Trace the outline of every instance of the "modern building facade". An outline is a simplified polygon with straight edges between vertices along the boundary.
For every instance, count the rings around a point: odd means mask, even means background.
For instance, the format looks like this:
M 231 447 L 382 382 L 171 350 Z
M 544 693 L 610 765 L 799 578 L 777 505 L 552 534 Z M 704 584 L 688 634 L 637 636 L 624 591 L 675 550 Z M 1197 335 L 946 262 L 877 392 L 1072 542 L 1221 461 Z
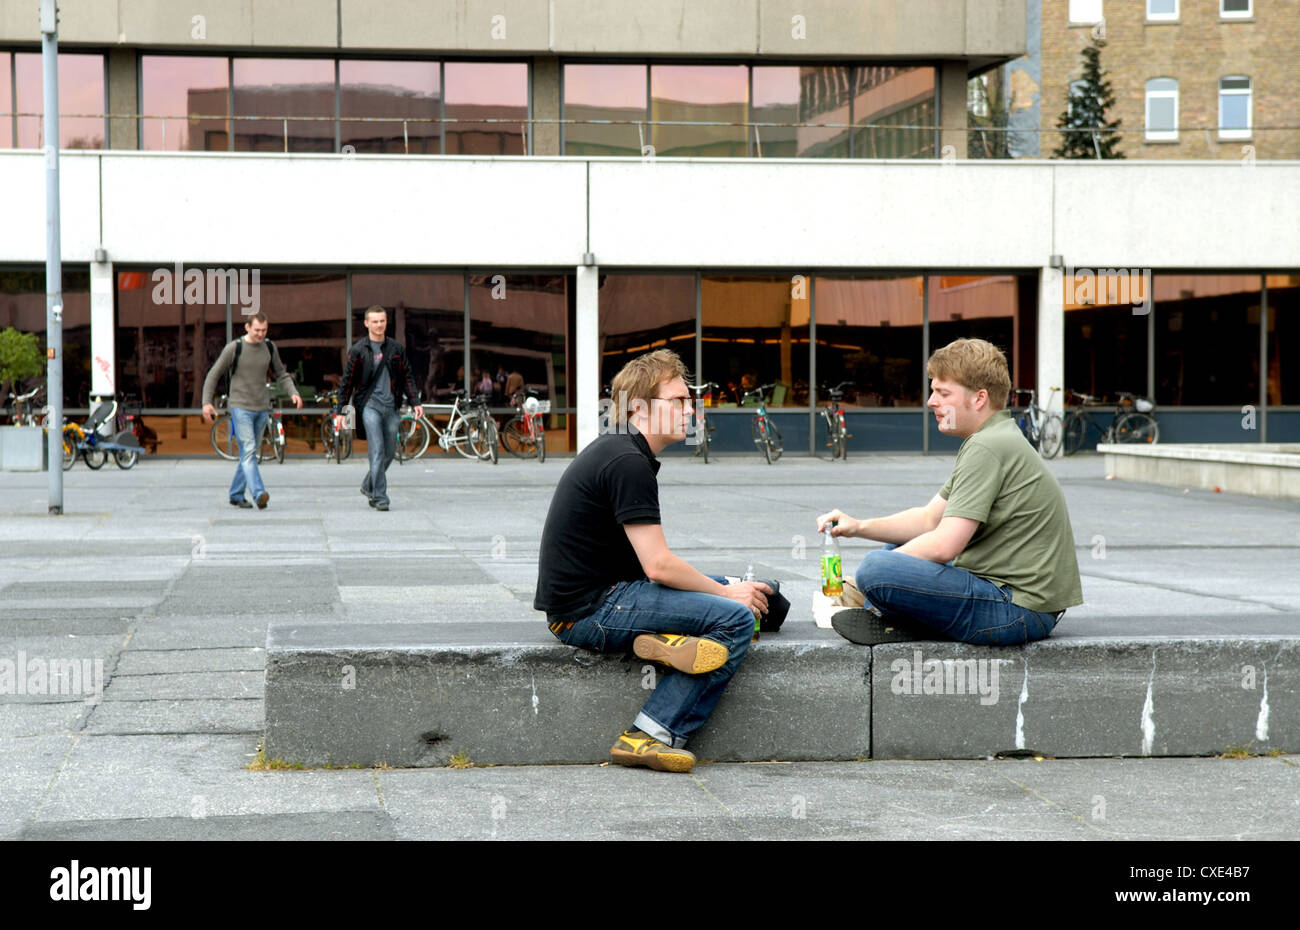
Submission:
M 1025 55 L 1033 8 L 1022 0 L 647 0 L 632 7 L 617 0 L 366 4 L 357 0 L 211 0 L 201 16 L 162 0 L 64 1 L 60 33 L 66 400 L 75 409 L 107 393 L 139 397 L 167 452 L 203 451 L 197 416 L 202 374 L 254 306 L 272 317 L 272 337 L 310 397 L 335 383 L 366 306 L 386 305 L 432 402 L 458 386 L 515 370 L 552 403 L 552 437 L 573 450 L 597 433 L 601 388 L 627 357 L 663 344 L 678 349 L 699 378 L 723 385 L 712 398 L 721 446 L 748 446 L 751 411 L 734 405 L 749 385 L 775 383 L 769 407 L 790 451 L 815 451 L 825 388 L 852 379 L 848 418 L 854 451 L 955 449 L 924 410 L 926 355 L 957 336 L 982 335 L 1006 349 L 1016 384 L 1062 404 L 1057 389 L 1155 394 L 1165 439 L 1300 439 L 1300 391 L 1284 365 L 1300 348 L 1300 170 L 1288 161 L 1081 164 L 967 159 L 967 80 Z M 0 11 L 0 327 L 44 330 L 39 34 L 34 12 L 6 3 Z M 1258 408 L 1257 427 L 1243 433 L 1243 406 Z

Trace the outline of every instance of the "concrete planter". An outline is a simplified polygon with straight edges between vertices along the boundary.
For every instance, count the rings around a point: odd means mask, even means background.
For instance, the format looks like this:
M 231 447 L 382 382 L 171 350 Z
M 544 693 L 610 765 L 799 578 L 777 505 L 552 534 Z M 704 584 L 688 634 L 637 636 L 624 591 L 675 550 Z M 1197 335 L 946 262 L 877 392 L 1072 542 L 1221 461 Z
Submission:
M 0 426 L 0 470 L 11 471 L 43 471 L 46 467 L 45 431 L 41 427 L 25 426 Z

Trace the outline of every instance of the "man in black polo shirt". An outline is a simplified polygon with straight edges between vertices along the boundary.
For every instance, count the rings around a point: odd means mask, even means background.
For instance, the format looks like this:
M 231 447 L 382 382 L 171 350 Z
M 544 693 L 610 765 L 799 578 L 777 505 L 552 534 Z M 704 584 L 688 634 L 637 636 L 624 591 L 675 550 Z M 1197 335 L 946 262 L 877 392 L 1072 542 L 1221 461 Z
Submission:
M 547 613 L 550 630 L 565 644 L 601 652 L 627 652 L 669 667 L 629 729 L 624 731 L 610 751 L 612 761 L 626 765 L 644 765 L 659 771 L 688 772 L 696 757 L 684 748 L 687 738 L 704 724 L 748 649 L 758 614 L 767 612 L 770 587 L 762 582 L 727 584 L 700 573 L 670 551 L 661 528 L 657 484 L 658 452 L 684 438 L 693 412 L 682 360 L 670 350 L 658 350 L 630 361 L 612 381 L 612 429 L 597 438 L 568 465 L 553 496 L 542 537 L 534 607 Z

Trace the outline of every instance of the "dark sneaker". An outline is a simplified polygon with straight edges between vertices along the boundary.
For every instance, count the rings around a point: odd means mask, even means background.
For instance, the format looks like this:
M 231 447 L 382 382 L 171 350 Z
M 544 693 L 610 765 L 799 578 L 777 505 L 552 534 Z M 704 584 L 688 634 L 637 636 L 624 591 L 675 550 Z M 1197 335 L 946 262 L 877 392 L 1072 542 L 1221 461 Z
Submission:
M 886 620 L 876 607 L 868 606 L 864 608 L 849 608 L 837 611 L 831 618 L 832 628 L 840 635 L 851 642 L 861 645 L 873 645 L 895 642 L 907 642 L 934 638 L 933 634 L 926 632 L 920 624 L 903 622 L 893 618 Z
M 368 502 L 370 507 L 373 508 L 377 507 L 377 503 L 372 497 Z
M 385 502 L 378 502 L 373 505 L 377 511 L 385 511 L 385 512 L 389 510 L 389 504 Z
M 696 758 L 692 753 L 684 749 L 675 749 L 639 730 L 626 730 L 618 739 L 610 751 L 611 762 L 627 766 L 646 766 L 654 770 L 679 773 L 689 772 L 695 764 Z
M 265 491 L 264 491 L 256 497 L 256 502 L 258 509 L 265 509 L 269 501 L 269 494 Z
M 244 498 L 239 499 L 230 499 L 229 503 L 234 506 L 244 509 L 251 509 L 253 505 L 251 502 Z
M 665 664 L 688 674 L 702 674 L 714 671 L 726 663 L 729 653 L 725 646 L 714 641 L 686 635 L 672 634 L 641 634 L 635 638 L 633 646 L 634 654 L 641 658 Z

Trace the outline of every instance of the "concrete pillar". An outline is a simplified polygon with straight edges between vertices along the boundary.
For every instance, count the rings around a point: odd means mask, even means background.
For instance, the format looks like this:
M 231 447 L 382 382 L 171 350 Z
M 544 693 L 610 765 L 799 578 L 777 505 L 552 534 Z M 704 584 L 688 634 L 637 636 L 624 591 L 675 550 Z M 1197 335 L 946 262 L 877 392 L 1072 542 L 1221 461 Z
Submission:
M 139 114 L 137 57 L 134 49 L 110 49 L 107 58 L 109 112 L 115 114 Z M 139 137 L 136 119 L 111 119 L 109 125 L 108 149 L 137 150 Z
M 1045 267 L 1041 271 L 1038 306 L 1037 347 L 1037 378 L 1035 386 L 1039 404 L 1053 413 L 1063 414 L 1064 366 L 1064 333 L 1065 309 L 1062 269 Z
M 560 67 L 558 57 L 536 57 L 533 61 L 533 84 L 532 115 L 534 119 L 558 120 L 561 115 Z M 533 123 L 533 155 L 560 155 L 560 126 L 556 123 Z
M 939 124 L 944 128 L 940 135 L 941 155 L 948 146 L 952 146 L 957 158 L 967 158 L 967 116 L 966 109 L 968 73 L 966 63 L 962 61 L 943 61 L 939 70 Z
M 598 298 L 599 272 L 598 266 L 578 266 L 576 270 L 576 329 L 575 338 L 576 380 L 576 393 L 573 400 L 577 413 L 576 451 L 580 451 L 599 435 L 600 368 Z
M 115 366 L 114 295 L 114 275 L 112 261 L 90 263 L 91 391 L 91 396 L 114 396 L 117 372 Z

